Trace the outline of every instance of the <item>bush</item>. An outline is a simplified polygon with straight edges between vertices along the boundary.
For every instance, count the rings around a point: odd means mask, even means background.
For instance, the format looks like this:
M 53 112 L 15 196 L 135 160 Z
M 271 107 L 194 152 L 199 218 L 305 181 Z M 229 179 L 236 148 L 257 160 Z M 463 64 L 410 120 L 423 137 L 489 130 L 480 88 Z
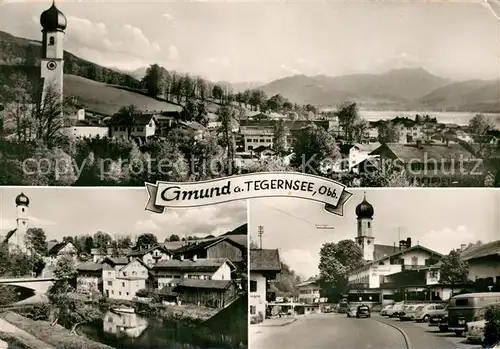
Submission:
M 36 304 L 31 311 L 31 319 L 37 321 L 41 320 L 42 321 L 46 321 L 49 319 L 50 315 L 50 307 L 46 304 Z
M 500 338 L 500 306 L 494 306 L 487 310 L 485 316 L 486 323 L 485 332 L 485 337 L 484 344 L 488 345 L 492 345 L 496 343 Z

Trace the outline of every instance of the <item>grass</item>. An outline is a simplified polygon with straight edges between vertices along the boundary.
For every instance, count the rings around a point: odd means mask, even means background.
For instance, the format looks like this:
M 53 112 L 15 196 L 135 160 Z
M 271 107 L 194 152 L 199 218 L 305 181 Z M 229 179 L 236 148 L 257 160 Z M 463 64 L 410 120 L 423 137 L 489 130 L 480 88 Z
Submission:
M 110 85 L 84 78 L 79 76 L 66 74 L 64 77 L 64 93 L 67 97 L 72 96 L 77 97 L 77 103 L 83 106 L 90 111 L 100 114 L 107 115 L 111 115 L 115 113 L 123 106 L 134 104 L 141 110 L 156 111 L 180 111 L 181 107 L 170 103 L 152 98 L 138 91 L 118 86 Z
M 8 348 L 17 349 L 39 349 L 36 344 L 32 343 L 30 343 L 26 340 L 19 338 L 14 335 L 6 333 L 0 332 L 0 340 L 5 342 L 8 344 Z
M 34 321 L 12 312 L 5 312 L 0 315 L 0 317 L 13 325 L 23 330 L 44 342 L 59 349 L 113 349 L 112 347 L 92 341 L 84 337 L 75 335 L 71 335 L 69 330 L 59 325 L 52 327 L 50 323 L 45 321 Z

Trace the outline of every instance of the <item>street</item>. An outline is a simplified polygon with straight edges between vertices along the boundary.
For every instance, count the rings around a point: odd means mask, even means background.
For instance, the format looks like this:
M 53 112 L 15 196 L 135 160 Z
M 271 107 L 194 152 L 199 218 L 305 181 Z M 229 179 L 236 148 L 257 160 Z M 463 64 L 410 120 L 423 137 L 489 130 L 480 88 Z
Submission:
M 462 343 L 466 338 L 454 338 L 438 333 L 433 333 L 426 325 L 384 318 L 374 313 L 372 318 L 365 319 L 347 318 L 345 314 L 336 314 L 331 313 L 310 315 L 300 317 L 294 322 L 284 326 L 277 326 L 267 327 L 263 325 L 252 326 L 250 334 L 250 349 L 278 349 L 282 348 L 291 349 L 332 349 L 339 348 L 374 349 L 399 349 L 408 348 L 404 335 L 397 329 L 389 325 L 399 327 L 405 334 L 411 349 L 427 349 L 431 348 L 442 349 L 475 349 L 481 346 Z

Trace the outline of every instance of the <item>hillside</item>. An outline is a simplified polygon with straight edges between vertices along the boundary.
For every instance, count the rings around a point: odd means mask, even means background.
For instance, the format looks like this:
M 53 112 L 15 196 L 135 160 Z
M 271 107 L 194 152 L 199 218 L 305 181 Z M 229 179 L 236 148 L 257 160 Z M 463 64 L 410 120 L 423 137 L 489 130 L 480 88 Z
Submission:
M 345 100 L 355 100 L 361 105 L 392 105 L 396 107 L 403 107 L 411 101 L 450 83 L 449 80 L 431 74 L 423 69 L 404 69 L 392 70 L 383 74 L 376 75 L 372 74 L 355 74 L 336 77 L 321 75 L 311 77 L 300 75 L 277 80 L 260 87 L 269 95 L 280 94 L 296 103 L 311 104 L 321 106 L 331 106 Z
M 498 82 L 493 80 L 489 81 L 485 80 L 471 80 L 467 81 L 453 83 L 435 90 L 420 98 L 418 101 L 424 108 L 436 110 L 437 109 L 449 110 L 472 111 L 485 112 L 500 111 L 500 105 L 499 101 L 500 93 L 500 86 Z
M 123 87 L 101 83 L 78 76 L 65 74 L 64 79 L 64 94 L 67 96 L 77 96 L 77 103 L 89 110 L 100 114 L 111 115 L 117 112 L 124 104 L 128 105 L 133 104 L 141 110 L 158 111 L 181 111 L 181 107 L 170 103 L 152 98 L 136 91 L 127 89 Z

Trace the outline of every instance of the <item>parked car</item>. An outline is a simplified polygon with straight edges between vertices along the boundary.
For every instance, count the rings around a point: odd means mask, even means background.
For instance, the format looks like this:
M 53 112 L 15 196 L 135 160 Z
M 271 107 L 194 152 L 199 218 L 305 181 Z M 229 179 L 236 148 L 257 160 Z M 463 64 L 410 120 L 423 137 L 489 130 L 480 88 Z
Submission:
M 351 307 L 347 312 L 347 317 L 356 317 L 357 313 L 357 307 Z
M 387 314 L 389 318 L 395 317 L 399 317 L 399 313 L 403 310 L 403 304 L 395 304 L 391 309 L 387 310 Z
M 444 317 L 447 317 L 448 313 L 447 308 L 443 309 L 434 311 L 430 316 L 429 318 L 428 325 L 432 327 L 439 327 L 439 325 L 442 321 Z
M 416 310 L 420 305 L 406 305 L 408 306 L 404 306 L 402 311 L 399 314 L 400 321 L 413 320 L 415 316 Z
M 441 304 L 426 304 L 416 310 L 415 319 L 418 322 L 428 322 L 432 314 L 433 314 L 437 311 L 440 311 L 445 310 L 445 306 Z
M 442 332 L 448 332 L 449 330 L 449 318 L 448 314 L 445 314 L 441 319 L 438 326 L 441 333 Z
M 478 310 L 472 321 L 466 324 L 466 331 L 465 331 L 468 341 L 475 343 L 480 343 L 484 342 L 485 336 L 485 332 L 486 322 L 485 318 L 487 310 L 492 308 L 499 307 L 500 304 L 492 304 L 484 307 Z
M 383 316 L 387 316 L 388 314 L 387 315 L 388 310 L 392 309 L 393 307 L 393 305 L 389 305 L 385 307 L 380 311 L 380 315 Z
M 371 316 L 370 308 L 366 305 L 361 305 L 357 307 L 356 316 L 357 318 L 366 317 L 370 318 Z
M 496 303 L 500 305 L 500 292 L 486 292 L 482 293 L 473 293 L 463 294 L 452 297 L 448 310 L 448 330 L 455 332 L 456 336 L 462 336 L 466 329 L 467 322 L 472 322 L 478 310 L 484 307 L 484 306 Z

